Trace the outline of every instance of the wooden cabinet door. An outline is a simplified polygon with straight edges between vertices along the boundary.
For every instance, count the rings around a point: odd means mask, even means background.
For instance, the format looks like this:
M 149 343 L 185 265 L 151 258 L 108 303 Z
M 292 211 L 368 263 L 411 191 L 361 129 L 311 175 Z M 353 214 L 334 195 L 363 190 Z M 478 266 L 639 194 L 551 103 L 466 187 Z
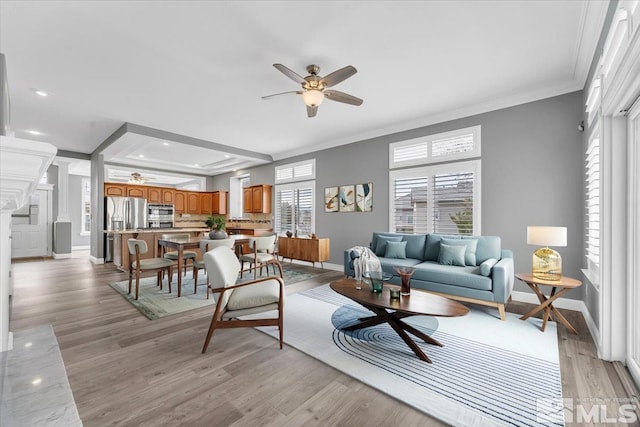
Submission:
M 227 215 L 227 198 L 228 192 L 222 191 L 218 191 L 213 193 L 212 194 L 212 213 L 216 214 Z
M 174 195 L 174 209 L 175 213 L 183 213 L 187 212 L 187 195 L 185 191 L 175 190 Z
M 105 183 L 104 186 L 104 195 L 107 196 L 124 197 L 127 195 L 126 190 L 126 184 L 110 183 Z
M 252 207 L 251 212 L 256 213 L 262 212 L 263 202 L 262 204 L 263 192 L 262 186 L 253 186 L 255 187 L 251 187 L 252 193 Z
M 252 188 L 248 187 L 243 189 L 243 212 L 248 213 L 254 212 L 253 211 L 253 203 Z
M 163 203 L 162 198 L 162 193 L 161 188 L 155 187 L 148 187 L 147 190 L 147 202 L 150 203 Z
M 200 213 L 203 214 L 210 214 L 214 213 L 212 207 L 213 209 L 212 199 L 213 201 L 213 193 L 201 193 L 199 194 L 200 198 L 200 202 L 199 200 L 200 208 Z
M 147 187 L 140 186 L 134 185 L 128 185 L 127 188 L 127 197 L 147 198 Z
M 173 204 L 175 203 L 174 198 L 175 200 L 175 190 L 168 188 L 163 188 L 161 189 L 162 195 L 162 203 L 169 204 Z
M 187 200 L 187 212 L 191 214 L 199 214 L 200 212 L 200 202 L 199 193 L 191 192 L 186 192 Z

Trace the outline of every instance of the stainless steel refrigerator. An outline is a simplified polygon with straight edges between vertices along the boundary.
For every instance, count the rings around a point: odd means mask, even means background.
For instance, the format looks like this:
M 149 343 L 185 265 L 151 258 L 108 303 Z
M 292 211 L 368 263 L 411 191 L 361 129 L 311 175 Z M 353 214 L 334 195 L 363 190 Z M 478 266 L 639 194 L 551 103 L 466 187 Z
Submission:
M 133 230 L 147 227 L 147 202 L 145 198 L 121 197 L 105 197 L 105 231 Z M 113 261 L 113 238 L 113 234 L 107 234 L 105 257 L 106 262 Z

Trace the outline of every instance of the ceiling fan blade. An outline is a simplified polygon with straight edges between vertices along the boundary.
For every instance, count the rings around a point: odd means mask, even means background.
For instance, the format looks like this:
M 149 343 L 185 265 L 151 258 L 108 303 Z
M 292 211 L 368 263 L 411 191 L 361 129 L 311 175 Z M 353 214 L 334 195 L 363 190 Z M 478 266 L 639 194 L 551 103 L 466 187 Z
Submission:
M 284 92 L 270 95 L 264 96 L 261 98 L 266 100 L 268 99 L 272 99 L 271 98 L 283 95 L 294 94 L 302 94 L 302 91 L 287 91 L 289 92 Z
M 309 118 L 315 117 L 316 116 L 318 107 L 316 106 L 312 106 L 314 107 L 307 106 L 307 113 Z
M 296 82 L 300 84 L 305 84 L 306 82 L 304 78 L 298 74 L 287 67 L 281 64 L 273 64 L 274 67 L 287 76 Z
M 363 102 L 363 100 L 354 96 L 347 94 L 343 92 L 332 90 L 325 90 L 324 93 L 326 98 L 335 101 L 357 106 L 360 106 Z
M 353 66 L 349 65 L 333 72 L 322 78 L 321 81 L 325 87 L 330 87 L 335 85 L 354 75 L 357 71 Z

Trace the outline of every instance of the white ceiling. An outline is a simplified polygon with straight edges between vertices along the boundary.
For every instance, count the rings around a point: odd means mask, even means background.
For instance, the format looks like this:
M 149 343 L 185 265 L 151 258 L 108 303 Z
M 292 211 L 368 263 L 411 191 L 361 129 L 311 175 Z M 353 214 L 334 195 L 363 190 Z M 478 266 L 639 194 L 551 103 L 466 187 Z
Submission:
M 12 111 L 11 127 L 17 137 L 49 141 L 60 149 L 89 154 L 126 122 L 196 139 L 199 144 L 127 133 L 104 152 L 107 162 L 207 175 L 266 162 L 264 154 L 277 159 L 506 106 L 582 89 L 602 26 L 608 2 L 590 1 L 345 1 L 341 2 L 307 1 L 178 2 L 0 1 L 0 51 L 6 55 Z M 322 76 L 346 65 L 354 65 L 359 72 L 334 88 L 365 100 L 359 107 L 328 101 L 321 104 L 317 117 L 309 119 L 300 96 L 262 100 L 264 95 L 299 89 L 297 84 L 272 67 L 279 62 L 304 76 L 307 64 L 320 64 Z M 224 154 L 234 154 L 239 163 L 216 169 L 212 164 L 226 160 Z M 47 97 L 37 96 L 36 89 L 50 93 Z M 28 130 L 38 130 L 42 135 L 30 135 Z

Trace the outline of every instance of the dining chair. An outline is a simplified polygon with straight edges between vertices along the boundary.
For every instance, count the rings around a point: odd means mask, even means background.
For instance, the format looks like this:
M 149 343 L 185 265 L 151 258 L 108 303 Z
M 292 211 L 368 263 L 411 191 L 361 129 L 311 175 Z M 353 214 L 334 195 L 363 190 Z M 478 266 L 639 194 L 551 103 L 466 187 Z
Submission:
M 235 243 L 233 239 L 218 239 L 214 240 L 206 239 L 202 239 L 200 242 L 200 250 L 203 255 L 203 259 L 194 263 L 193 266 L 194 290 L 194 294 L 198 293 L 197 292 L 197 288 L 198 272 L 201 269 L 205 269 L 204 256 L 205 253 L 219 246 L 226 247 L 233 251 Z M 209 299 L 209 289 L 207 286 L 207 299 Z M 207 284 L 208 282 L 208 275 L 207 277 Z
M 198 254 L 194 251 L 185 250 L 183 253 L 184 270 L 184 274 L 186 277 L 187 267 L 187 261 L 191 259 L 192 266 Z M 187 233 L 182 234 L 178 233 L 176 234 L 165 234 L 161 235 L 161 239 L 189 239 L 191 236 Z M 170 260 L 174 261 L 178 261 L 178 251 L 170 251 L 164 253 L 163 257 Z M 177 273 L 180 274 L 180 272 Z
M 217 247 L 204 254 L 204 261 L 209 280 L 208 286 L 217 298 L 215 309 L 201 353 L 205 353 L 215 330 L 225 328 L 251 327 L 262 326 L 278 326 L 280 350 L 283 346 L 283 309 L 285 297 L 284 281 L 280 277 L 272 276 L 244 282 L 236 283 L 241 265 L 234 253 L 225 247 Z M 277 318 L 272 315 L 268 317 L 248 320 L 239 320 L 241 316 L 277 311 Z
M 130 262 L 129 273 L 129 284 L 128 293 L 131 294 L 132 288 L 132 281 L 133 271 L 135 270 L 136 275 L 135 298 L 138 301 L 140 276 L 141 272 L 157 271 L 157 285 L 161 285 L 163 278 L 163 272 L 167 269 L 168 275 L 169 294 L 171 291 L 172 270 L 174 263 L 170 259 L 160 258 L 140 259 L 140 256 L 148 253 L 148 246 L 146 241 L 137 239 L 127 239 L 129 253 L 135 257 L 134 261 Z
M 248 270 L 254 269 L 254 279 L 257 278 L 257 269 L 260 268 L 260 272 L 262 275 L 262 268 L 266 266 L 268 274 L 268 266 L 272 264 L 275 273 L 275 266 L 277 265 L 280 271 L 280 275 L 282 279 L 282 268 L 275 254 L 275 246 L 277 235 L 273 234 L 268 236 L 254 237 L 248 241 L 252 251 L 251 253 L 240 256 L 241 266 L 240 277 L 242 277 L 244 270 L 244 263 L 247 262 L 251 265 Z

